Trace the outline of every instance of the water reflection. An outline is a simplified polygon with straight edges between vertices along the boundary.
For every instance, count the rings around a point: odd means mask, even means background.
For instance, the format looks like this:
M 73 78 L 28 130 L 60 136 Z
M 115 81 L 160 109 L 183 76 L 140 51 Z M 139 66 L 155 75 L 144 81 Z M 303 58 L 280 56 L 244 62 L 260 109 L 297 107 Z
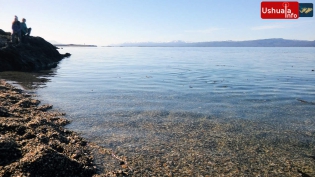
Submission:
M 18 87 L 20 87 L 25 90 L 33 90 L 46 87 L 46 83 L 49 82 L 50 82 L 51 79 L 50 78 L 55 76 L 58 68 L 54 68 L 49 70 L 44 70 L 36 72 L 28 72 L 10 71 L 0 72 L 0 79 L 4 79 L 5 80 L 9 83 Z

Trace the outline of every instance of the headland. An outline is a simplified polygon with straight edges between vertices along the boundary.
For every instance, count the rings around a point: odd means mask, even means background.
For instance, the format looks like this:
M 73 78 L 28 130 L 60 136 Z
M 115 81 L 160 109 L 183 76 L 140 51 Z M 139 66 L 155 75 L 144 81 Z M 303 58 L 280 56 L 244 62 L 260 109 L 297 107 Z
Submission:
M 65 54 L 60 54 L 56 47 L 48 42 L 44 39 L 40 37 L 29 36 L 25 36 L 25 40 L 21 43 L 17 44 L 10 42 L 11 37 L 11 33 L 2 31 L 0 28 L 0 71 L 33 71 L 52 68 L 57 66 L 58 62 L 64 58 L 70 56 L 69 52 Z

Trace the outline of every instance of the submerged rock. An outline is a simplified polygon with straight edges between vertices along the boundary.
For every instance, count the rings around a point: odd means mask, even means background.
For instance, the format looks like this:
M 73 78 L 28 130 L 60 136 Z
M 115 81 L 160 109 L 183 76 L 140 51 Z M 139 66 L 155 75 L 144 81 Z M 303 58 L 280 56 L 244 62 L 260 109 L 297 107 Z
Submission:
M 69 57 L 71 55 L 68 53 L 64 54 L 60 54 L 55 46 L 51 44 L 42 38 L 40 37 L 26 36 L 22 43 L 16 44 L 10 42 L 10 33 L 5 32 L 0 29 L 0 71 L 31 71 L 51 68 L 56 67 L 59 61 L 65 57 Z

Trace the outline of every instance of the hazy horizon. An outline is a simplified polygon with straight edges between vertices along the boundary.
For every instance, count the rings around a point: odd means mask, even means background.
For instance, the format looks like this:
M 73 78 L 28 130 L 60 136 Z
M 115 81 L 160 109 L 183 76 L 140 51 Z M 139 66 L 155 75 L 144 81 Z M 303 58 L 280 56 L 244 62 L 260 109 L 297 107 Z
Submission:
M 267 38 L 265 39 L 244 40 L 238 40 L 240 41 L 233 40 L 215 41 L 199 41 L 195 42 L 179 40 L 167 41 L 135 41 L 119 43 L 112 44 L 106 45 L 106 46 L 116 46 L 126 44 L 140 44 L 145 43 L 160 44 L 166 43 L 164 44 L 173 43 L 187 43 L 185 44 L 194 43 L 203 43 L 220 42 L 238 42 L 255 41 L 264 40 L 281 39 L 285 40 L 300 41 L 304 41 L 311 42 L 315 41 L 315 40 L 306 40 L 292 39 L 274 38 Z M 57 41 L 53 40 L 49 40 L 48 42 L 49 42 L 52 44 L 69 45 L 69 44 L 80 45 L 96 45 L 94 44 L 88 44 L 84 43 L 84 44 L 65 43 L 61 43 Z M 105 46 L 105 45 L 103 45 L 101 46 Z
M 260 14 L 260 6 L 262 1 L 258 0 L 221 1 L 216 0 L 210 1 L 197 0 L 195 1 L 186 0 L 162 1 L 120 0 L 64 1 L 60 0 L 52 1 L 38 1 L 34 0 L 26 1 L 13 0 L 9 1 L 0 0 L 1 4 L 0 29 L 7 31 L 11 31 L 11 26 L 14 16 L 17 15 L 19 19 L 26 18 L 26 23 L 28 27 L 32 27 L 32 35 L 42 37 L 49 41 L 53 40 L 66 44 L 81 44 L 106 45 L 116 44 L 130 42 L 137 42 L 150 41 L 157 42 L 161 41 L 165 42 L 179 40 L 190 42 L 217 41 L 226 41 L 230 40 L 237 41 L 277 38 L 315 41 L 315 18 L 313 17 L 291 20 L 287 19 L 283 20 L 271 20 L 261 19 Z M 310 0 L 301 0 L 300 3 L 314 3 Z

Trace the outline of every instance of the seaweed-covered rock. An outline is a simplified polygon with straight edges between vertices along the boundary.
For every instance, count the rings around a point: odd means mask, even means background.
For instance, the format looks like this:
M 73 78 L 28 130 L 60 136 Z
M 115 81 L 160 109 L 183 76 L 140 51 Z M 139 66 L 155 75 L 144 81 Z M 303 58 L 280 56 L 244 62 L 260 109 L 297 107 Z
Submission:
M 93 162 L 93 157 L 87 142 L 74 132 L 64 129 L 64 126 L 70 122 L 63 117 L 63 113 L 52 111 L 48 111 L 53 105 L 44 105 L 38 106 L 40 101 L 30 98 L 28 94 L 24 94 L 23 92 L 0 80 L 0 176 L 78 176 L 86 177 L 96 175 L 96 168 Z
M 0 117 L 7 117 L 11 115 L 9 114 L 7 109 L 3 107 L 0 106 Z
M 31 71 L 51 68 L 56 67 L 58 62 L 64 58 L 70 56 L 69 52 L 65 54 L 60 54 L 55 46 L 51 44 L 42 38 L 41 37 L 25 36 L 25 37 L 22 43 L 16 44 L 9 42 L 10 37 L 10 33 L 4 32 L 1 29 L 0 34 L 0 71 L 13 71 L 11 70 L 20 71 Z
M 17 143 L 15 141 L 8 139 L 1 138 L 0 141 L 0 166 L 3 166 L 11 163 L 19 159 L 22 155 Z
M 132 176 L 132 169 L 127 165 L 127 161 L 115 155 L 113 151 L 86 141 L 76 133 L 63 127 L 70 122 L 62 116 L 66 114 L 51 110 L 52 105 L 39 105 L 40 101 L 36 100 L 30 95 L 16 88 L 0 79 L 0 177 L 21 176 L 29 177 L 38 176 L 72 176 L 81 177 L 126 176 Z M 106 169 L 102 167 L 113 165 L 112 160 L 116 160 L 115 169 Z M 97 163 L 94 163 L 95 157 L 97 158 Z

